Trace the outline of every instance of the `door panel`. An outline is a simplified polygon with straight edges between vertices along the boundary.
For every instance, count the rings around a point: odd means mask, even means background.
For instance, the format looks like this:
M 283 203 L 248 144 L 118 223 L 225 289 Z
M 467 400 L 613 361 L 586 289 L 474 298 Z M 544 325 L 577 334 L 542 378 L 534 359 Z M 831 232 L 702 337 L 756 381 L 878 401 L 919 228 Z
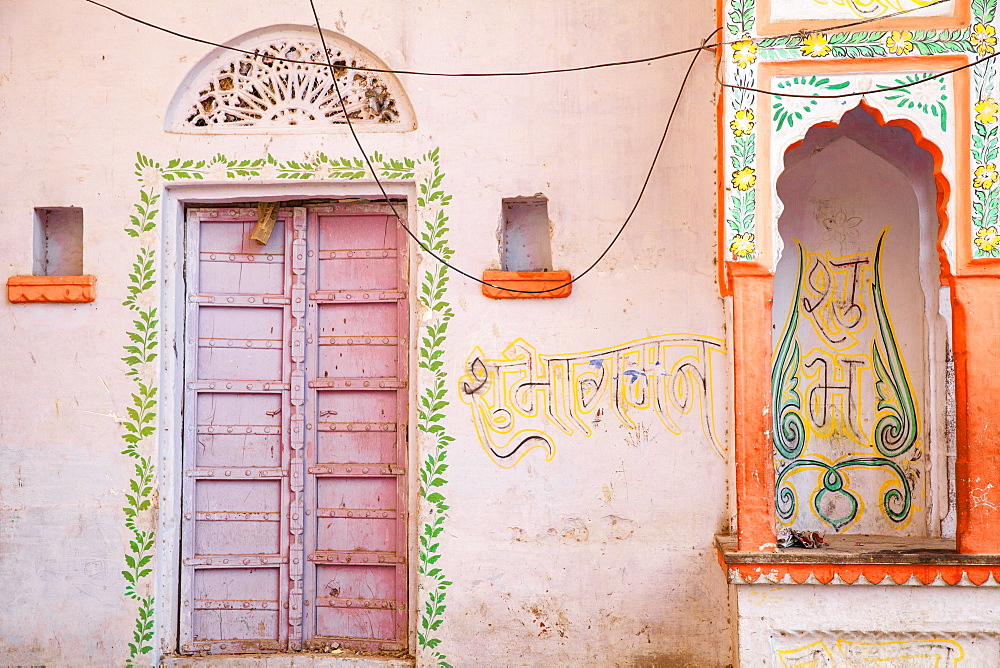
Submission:
M 263 293 L 280 294 L 285 292 L 286 283 L 284 242 L 285 238 L 284 221 L 276 222 L 269 243 L 263 247 L 248 238 L 255 222 L 215 222 L 225 216 L 234 217 L 226 211 L 216 211 L 217 215 L 212 225 L 203 225 L 200 240 L 202 246 L 198 256 L 201 276 L 200 291 L 208 293 L 251 294 Z
M 391 461 L 395 457 L 396 443 L 395 427 L 391 432 L 364 432 L 360 433 L 324 431 L 321 429 L 317 436 L 317 459 L 324 462 L 353 461 L 359 463 L 377 463 Z
M 231 644 L 222 641 L 252 641 L 256 639 L 277 637 L 280 620 L 280 593 L 278 568 L 237 569 L 221 568 L 198 570 L 195 575 L 195 637 L 220 639 L 216 647 L 226 646 L 224 651 L 238 651 Z
M 202 209 L 190 211 L 187 218 L 188 279 L 186 333 L 187 341 L 184 452 L 185 481 L 183 485 L 181 651 L 238 652 L 274 651 L 288 648 L 288 524 L 290 457 L 286 407 L 290 397 L 291 372 L 286 354 L 291 316 L 287 294 L 292 275 L 285 261 L 290 240 L 285 234 L 288 211 L 281 215 L 268 246 L 262 249 L 246 239 L 257 215 L 254 209 Z
M 407 647 L 406 486 L 407 347 L 406 240 L 387 204 L 347 203 L 281 209 L 268 245 L 261 247 L 248 239 L 256 220 L 255 208 L 205 208 L 188 211 L 185 435 L 183 504 L 181 648 L 183 652 L 255 652 L 320 647 L 336 642 L 353 650 L 396 651 Z
M 322 213 L 317 214 L 320 271 L 317 286 L 319 290 L 355 290 L 394 289 L 398 288 L 398 231 L 395 217 L 377 212 L 352 214 L 349 221 L 345 221 L 344 215 L 331 210 L 330 214 Z M 373 208 L 379 205 L 368 205 Z
M 281 467 L 281 441 L 282 435 L 281 398 L 280 394 L 256 394 L 204 393 L 198 398 L 197 435 L 198 446 L 194 449 L 195 465 L 199 467 Z
M 360 609 L 348 607 L 352 602 L 343 603 L 320 598 L 318 607 L 321 612 L 317 636 L 350 638 L 372 640 L 383 640 L 391 642 L 395 640 L 395 614 L 392 610 Z M 382 601 L 361 601 L 365 605 L 386 604 Z
M 307 441 L 308 474 L 307 495 L 314 520 L 307 526 L 308 563 L 305 598 L 313 600 L 304 628 L 306 645 L 316 647 L 333 642 L 358 650 L 388 651 L 406 648 L 406 529 L 405 477 L 407 312 L 405 242 L 388 205 L 371 204 L 352 207 L 336 206 L 313 211 L 309 219 L 309 247 L 319 250 L 310 257 L 307 273 L 308 300 L 307 329 L 317 333 L 309 348 L 307 429 L 311 429 L 315 439 Z
M 281 504 L 281 482 L 275 481 L 200 480 L 195 489 L 196 522 L 195 527 L 196 554 L 276 554 L 280 548 L 279 528 Z M 248 468 L 243 474 L 248 476 L 252 472 Z M 229 475 L 235 472 L 226 470 Z M 237 477 L 242 472 L 236 471 Z

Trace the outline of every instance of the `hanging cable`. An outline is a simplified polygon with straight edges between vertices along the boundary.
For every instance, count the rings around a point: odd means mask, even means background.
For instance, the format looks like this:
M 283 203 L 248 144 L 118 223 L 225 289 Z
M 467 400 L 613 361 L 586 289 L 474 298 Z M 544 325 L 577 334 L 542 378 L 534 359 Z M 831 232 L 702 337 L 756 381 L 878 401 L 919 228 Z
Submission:
M 411 70 L 396 70 L 342 65 L 338 64 L 335 68 L 368 72 L 449 77 L 481 77 L 524 76 L 573 72 L 649 62 L 691 53 L 695 54 L 683 78 L 658 146 L 640 191 L 630 212 L 604 251 L 582 272 L 567 282 L 552 288 L 534 291 L 509 288 L 500 288 L 462 270 L 435 253 L 420 240 L 403 221 L 387 193 L 359 139 L 347 111 L 337 78 L 332 77 L 342 111 L 352 136 L 383 197 L 389 205 L 398 223 L 413 240 L 429 255 L 446 267 L 469 279 L 486 286 L 520 294 L 545 294 L 567 287 L 586 275 L 600 263 L 620 237 L 636 212 L 648 185 L 663 147 L 682 94 L 695 64 L 702 51 L 735 43 L 722 41 L 709 44 L 709 40 L 721 31 L 721 26 L 715 30 L 698 46 L 650 57 L 565 68 L 512 72 L 440 73 Z M 723 82 L 716 71 L 716 80 L 722 87 L 750 91 L 766 95 L 777 95 L 796 98 L 842 98 L 884 93 L 909 87 L 969 68 L 999 55 L 989 55 L 967 64 L 907 83 L 873 90 L 827 95 L 812 95 L 774 92 L 769 90 Z M 83 0 L 91 4 L 148 27 L 188 40 L 266 60 L 312 65 L 323 64 L 310 61 L 300 61 L 238 48 L 187 35 L 132 16 L 94 0 Z M 826 33 L 884 20 L 951 1 L 947 0 L 936 0 L 926 5 L 854 22 L 771 37 L 777 39 L 816 33 Z M 331 71 L 335 69 L 327 45 L 314 0 L 309 0 L 315 23 L 326 60 L 326 65 Z
M 365 67 L 354 65 L 337 65 L 338 69 L 376 73 L 401 74 L 441 77 L 514 77 L 576 72 L 652 62 L 699 51 L 732 44 L 739 40 L 710 43 L 648 57 L 563 68 L 522 71 L 481 72 L 452 73 Z M 133 16 L 95 0 L 83 0 L 88 3 L 102 8 L 126 19 L 156 30 L 190 41 L 267 60 L 297 64 L 317 65 L 318 63 L 260 53 L 188 35 Z M 889 19 L 948 2 L 953 0 L 936 0 L 928 4 L 876 17 L 853 22 L 770 37 L 765 39 L 778 39 L 816 33 L 834 32 L 857 26 Z M 333 67 L 328 57 L 328 67 Z
M 695 64 L 702 51 L 700 48 L 695 50 L 695 55 L 690 64 L 681 83 L 657 149 L 641 189 L 630 212 L 609 244 L 593 263 L 577 276 L 566 282 L 554 287 L 543 290 L 524 290 L 497 286 L 483 280 L 453 265 L 436 253 L 414 234 L 412 230 L 403 222 L 377 174 L 355 130 L 348 114 L 336 77 L 333 78 L 335 89 L 351 134 L 369 171 L 372 175 L 384 199 L 391 209 L 398 223 L 411 239 L 415 241 L 424 252 L 449 269 L 479 284 L 496 289 L 521 294 L 544 294 L 560 290 L 572 284 L 590 272 L 608 253 L 620 237 L 631 220 L 651 179 L 658 158 L 662 150 L 682 94 Z M 309 0 L 323 49 L 329 63 L 330 58 L 314 0 Z M 716 35 L 722 28 L 715 29 L 704 41 L 703 44 Z

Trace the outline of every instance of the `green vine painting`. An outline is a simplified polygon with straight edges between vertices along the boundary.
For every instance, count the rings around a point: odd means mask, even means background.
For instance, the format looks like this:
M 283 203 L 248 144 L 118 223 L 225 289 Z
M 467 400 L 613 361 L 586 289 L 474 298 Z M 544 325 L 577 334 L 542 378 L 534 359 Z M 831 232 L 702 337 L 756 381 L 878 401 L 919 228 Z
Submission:
M 893 102 L 898 108 L 911 109 L 916 109 L 939 120 L 941 132 L 947 131 L 947 115 L 948 85 L 945 77 L 929 80 L 931 73 L 923 73 L 913 74 L 894 79 L 891 84 L 878 84 L 877 89 L 894 89 L 884 94 L 884 99 Z M 906 84 L 904 88 L 895 88 Z
M 157 357 L 159 322 L 155 302 L 156 274 L 154 241 L 152 235 L 156 227 L 159 195 L 154 187 L 142 185 L 138 202 L 125 228 L 126 235 L 140 240 L 141 245 L 127 283 L 127 296 L 123 303 L 135 319 L 126 334 L 129 341 L 123 348 L 126 356 L 121 359 L 127 367 L 126 376 L 134 382 L 136 390 L 131 394 L 131 405 L 122 421 L 124 448 L 121 453 L 133 460 L 134 476 L 129 480 L 124 511 L 126 529 L 132 534 L 124 558 L 126 569 L 121 572 L 125 582 L 125 596 L 139 604 L 132 639 L 128 644 L 130 667 L 140 657 L 152 651 L 154 600 L 151 581 L 155 537 L 151 508 L 155 483 L 155 467 L 150 454 L 156 429 L 157 394 L 155 361 Z M 139 156 L 137 174 L 147 166 L 145 157 Z
M 911 55 L 936 55 L 948 53 L 962 53 L 970 50 L 970 31 L 966 29 L 936 31 L 932 30 L 868 31 L 828 33 L 820 32 L 780 36 L 760 40 L 759 48 L 760 56 L 765 61 L 786 60 L 796 58 L 864 58 Z
M 432 445 L 420 468 L 420 495 L 429 506 L 419 537 L 418 572 L 426 589 L 426 597 L 421 606 L 417 632 L 418 644 L 431 651 L 435 665 L 450 666 L 445 655 L 439 648 L 441 641 L 438 632 L 444 621 L 446 591 L 451 582 L 447 580 L 441 565 L 440 541 L 448 506 L 442 489 L 447 481 L 444 475 L 449 465 L 445 462 L 449 445 L 454 441 L 442 423 L 444 408 L 450 403 L 447 399 L 447 374 L 443 367 L 444 345 L 448 326 L 455 313 L 445 298 L 448 280 L 447 269 L 436 261 L 423 274 L 419 289 L 418 299 L 431 315 L 421 338 L 418 352 L 419 368 L 429 371 L 433 377 L 431 384 L 420 391 L 418 402 L 418 429 L 429 437 Z M 434 170 L 419 186 L 418 207 L 429 207 L 431 212 L 420 235 L 422 243 L 447 261 L 453 253 L 446 240 L 448 217 L 440 207 L 448 204 L 451 198 L 439 189 L 443 176 L 438 167 L 436 149 L 428 155 Z
M 738 259 L 751 259 L 755 256 L 754 221 L 756 199 L 756 178 L 755 169 L 756 153 L 755 116 L 755 95 L 749 91 L 737 89 L 732 96 L 730 104 L 734 112 L 729 127 L 732 138 L 730 147 L 731 187 L 729 191 L 726 222 L 730 253 Z M 736 72 L 736 80 L 740 85 L 753 86 L 754 74 L 750 71 Z
M 780 131 L 783 126 L 794 127 L 797 122 L 816 109 L 819 103 L 819 98 L 813 99 L 793 98 L 775 94 L 773 98 L 772 106 L 774 117 L 776 122 L 775 131 Z M 775 83 L 775 90 L 798 93 L 802 93 L 808 90 L 810 94 L 814 93 L 822 95 L 837 91 L 841 91 L 851 85 L 849 80 L 834 82 L 828 77 L 814 76 L 797 76 Z
M 160 324 L 157 308 L 158 285 L 156 253 L 160 190 L 165 182 L 241 179 L 320 180 L 372 180 L 372 176 L 362 158 L 334 158 L 320 151 L 301 160 L 280 161 L 271 155 L 257 159 L 236 160 L 219 153 L 206 160 L 174 159 L 161 163 L 139 153 L 134 168 L 140 186 L 139 199 L 124 231 L 140 243 L 129 279 L 123 304 L 134 316 L 125 351 L 126 376 L 136 384 L 127 418 L 123 422 L 125 447 L 122 453 L 134 461 L 134 475 L 127 483 L 125 525 L 132 535 L 124 559 L 125 596 L 138 603 L 133 638 L 129 645 L 129 666 L 152 652 L 154 632 L 152 582 L 155 536 L 152 504 L 156 491 L 156 472 L 152 457 L 157 427 L 158 365 L 156 361 Z M 432 378 L 418 393 L 418 431 L 423 435 L 419 493 L 422 500 L 418 555 L 419 616 L 417 622 L 418 644 L 435 666 L 451 666 L 442 648 L 440 630 L 445 620 L 447 590 L 452 583 L 445 574 L 440 541 L 449 507 L 445 493 L 448 449 L 454 438 L 446 432 L 444 409 L 449 405 L 447 376 L 443 360 L 448 327 L 455 313 L 446 298 L 449 278 L 445 267 L 425 255 L 429 267 L 422 272 L 417 295 L 424 312 L 418 350 L 418 367 Z M 369 158 L 381 179 L 411 181 L 417 185 L 417 211 L 421 221 L 417 234 L 424 245 L 445 260 L 454 254 L 447 241 L 450 197 L 444 190 L 438 148 L 416 158 L 393 159 L 374 152 Z

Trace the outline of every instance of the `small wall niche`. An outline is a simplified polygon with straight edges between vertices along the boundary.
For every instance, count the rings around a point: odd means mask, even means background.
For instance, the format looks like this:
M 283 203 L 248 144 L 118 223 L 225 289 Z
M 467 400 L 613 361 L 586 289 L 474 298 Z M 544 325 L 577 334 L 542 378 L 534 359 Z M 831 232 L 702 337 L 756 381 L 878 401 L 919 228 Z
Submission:
M 554 298 L 568 297 L 572 290 L 572 277 L 568 271 L 552 271 L 550 226 L 547 208 L 547 198 L 540 194 L 529 197 L 504 198 L 502 202 L 501 249 L 502 270 L 484 270 L 482 291 L 485 296 L 495 299 Z
M 502 229 L 502 266 L 504 271 L 527 272 L 550 272 L 552 267 L 547 198 L 541 195 L 530 197 L 503 198 L 502 203 L 503 218 Z
M 83 274 L 83 210 L 79 207 L 45 207 L 34 209 L 34 234 L 33 275 L 38 276 L 79 276 Z
M 33 260 L 32 276 L 14 276 L 7 278 L 8 300 L 13 303 L 88 303 L 96 300 L 96 276 L 83 275 L 83 212 L 81 207 L 43 207 L 34 209 Z

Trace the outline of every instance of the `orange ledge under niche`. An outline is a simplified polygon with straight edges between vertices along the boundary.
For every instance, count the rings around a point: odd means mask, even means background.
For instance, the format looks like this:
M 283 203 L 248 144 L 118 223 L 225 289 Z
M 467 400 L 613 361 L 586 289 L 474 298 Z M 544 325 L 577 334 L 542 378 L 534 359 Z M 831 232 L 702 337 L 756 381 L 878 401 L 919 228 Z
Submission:
M 734 536 L 716 536 L 717 555 L 730 584 L 833 585 L 899 585 L 1000 586 L 1000 554 L 965 554 L 957 552 L 954 540 L 940 539 L 903 538 L 854 534 L 825 537 L 830 546 L 816 549 L 785 548 L 770 552 L 738 551 Z
M 8 300 L 12 303 L 86 303 L 93 302 L 96 298 L 96 277 L 91 274 L 81 276 L 15 276 L 9 277 L 7 282 L 8 292 Z
M 491 284 L 482 286 L 482 293 L 487 297 L 495 299 L 549 298 L 561 298 L 568 297 L 572 292 L 571 276 L 568 271 L 525 272 L 491 270 L 484 270 L 482 278 L 483 282 Z M 511 290 L 523 290 L 528 292 L 515 292 Z

